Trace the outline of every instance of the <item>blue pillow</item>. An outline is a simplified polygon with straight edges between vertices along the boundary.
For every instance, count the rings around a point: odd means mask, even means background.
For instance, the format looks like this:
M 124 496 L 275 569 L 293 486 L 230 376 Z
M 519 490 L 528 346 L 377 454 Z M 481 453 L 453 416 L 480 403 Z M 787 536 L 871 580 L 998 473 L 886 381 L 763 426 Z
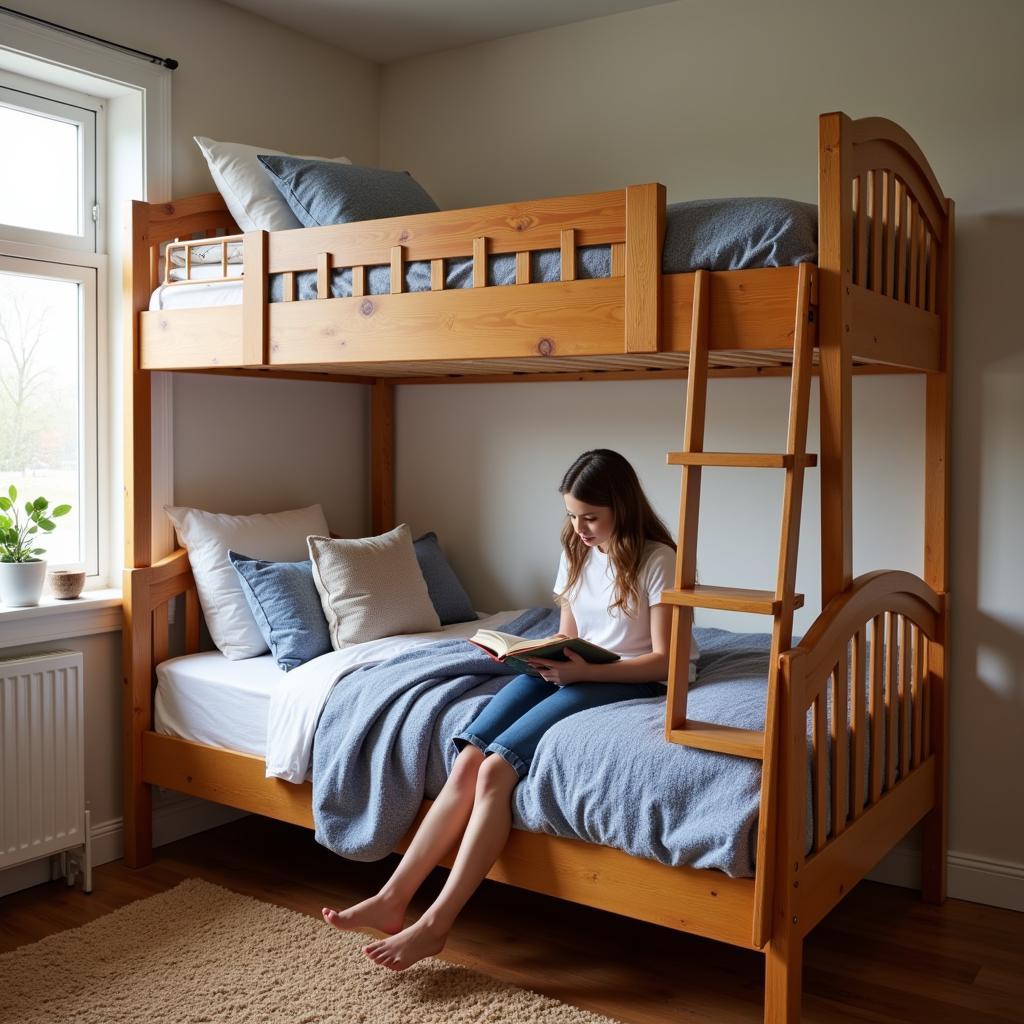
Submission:
M 278 562 L 259 560 L 229 550 L 228 557 L 239 578 L 242 591 L 278 666 L 286 672 L 332 650 L 328 626 L 313 578 L 311 562 Z
M 297 218 L 305 227 L 320 226 L 424 213 L 437 212 L 439 207 L 420 185 L 406 172 L 390 171 L 353 165 L 283 156 L 259 155 L 258 159 Z
M 476 619 L 477 615 L 468 596 L 455 573 L 444 556 L 435 533 L 429 532 L 413 542 L 415 554 L 426 583 L 429 596 L 441 622 L 442 626 Z

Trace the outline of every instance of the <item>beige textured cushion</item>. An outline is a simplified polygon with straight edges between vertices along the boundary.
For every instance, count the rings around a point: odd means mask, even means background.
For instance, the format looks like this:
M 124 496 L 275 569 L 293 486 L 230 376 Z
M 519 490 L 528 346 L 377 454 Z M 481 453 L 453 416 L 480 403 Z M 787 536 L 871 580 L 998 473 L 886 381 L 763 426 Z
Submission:
M 316 585 L 328 624 L 333 647 L 338 650 L 382 637 L 439 630 L 440 622 L 429 596 L 425 581 L 417 561 L 409 528 L 403 524 L 388 533 L 364 539 L 333 539 L 321 536 L 308 536 L 308 546 Z

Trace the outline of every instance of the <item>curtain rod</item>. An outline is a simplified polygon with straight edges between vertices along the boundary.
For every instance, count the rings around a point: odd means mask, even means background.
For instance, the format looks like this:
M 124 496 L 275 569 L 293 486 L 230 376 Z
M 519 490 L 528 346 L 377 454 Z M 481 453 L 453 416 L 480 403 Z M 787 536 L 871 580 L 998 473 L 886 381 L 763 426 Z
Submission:
M 178 61 L 172 58 L 165 58 L 71 28 L 28 14 L 0 5 L 0 12 L 4 12 L 38 24 L 124 52 L 172 70 L 178 68 Z

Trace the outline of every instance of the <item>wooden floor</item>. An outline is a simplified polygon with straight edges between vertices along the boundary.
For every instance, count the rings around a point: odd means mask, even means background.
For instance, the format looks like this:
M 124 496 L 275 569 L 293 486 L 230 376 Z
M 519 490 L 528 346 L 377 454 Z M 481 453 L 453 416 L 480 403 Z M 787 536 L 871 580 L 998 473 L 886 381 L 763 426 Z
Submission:
M 761 1022 L 763 959 L 760 955 L 493 883 L 485 883 L 457 924 L 444 957 L 569 1003 L 634 1024 L 701 1021 L 722 1024 Z M 863 882 L 809 938 L 805 955 L 804 1024 L 858 1021 L 969 1024 L 1024 1021 L 1024 915 L 954 900 L 939 908 L 925 906 L 913 891 Z M 91 896 L 55 882 L 0 899 L 0 952 L 89 921 L 134 900 L 165 890 L 187 877 L 200 877 L 251 896 L 315 916 L 323 904 L 345 905 L 371 894 L 385 877 L 393 861 L 365 865 L 343 861 L 315 844 L 308 831 L 252 816 L 159 849 L 151 867 L 135 872 L 116 862 L 96 868 Z M 442 871 L 427 881 L 415 911 L 441 886 Z

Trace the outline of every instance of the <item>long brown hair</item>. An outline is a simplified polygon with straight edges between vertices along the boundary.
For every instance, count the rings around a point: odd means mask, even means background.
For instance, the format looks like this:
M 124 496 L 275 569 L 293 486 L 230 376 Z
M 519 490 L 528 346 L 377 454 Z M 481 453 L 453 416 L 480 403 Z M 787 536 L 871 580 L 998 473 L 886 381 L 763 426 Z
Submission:
M 639 579 L 646 543 L 653 541 L 675 548 L 674 542 L 666 527 L 651 506 L 630 463 L 619 453 L 606 449 L 596 449 L 585 452 L 576 459 L 565 474 L 558 491 L 586 504 L 611 509 L 613 522 L 612 533 L 608 545 L 608 555 L 615 577 L 614 600 L 609 609 L 620 609 L 627 615 L 634 615 L 640 603 Z M 558 597 L 560 602 L 578 583 L 589 550 L 576 533 L 571 521 L 567 518 L 561 533 L 561 542 L 567 558 L 568 580 L 565 589 Z

